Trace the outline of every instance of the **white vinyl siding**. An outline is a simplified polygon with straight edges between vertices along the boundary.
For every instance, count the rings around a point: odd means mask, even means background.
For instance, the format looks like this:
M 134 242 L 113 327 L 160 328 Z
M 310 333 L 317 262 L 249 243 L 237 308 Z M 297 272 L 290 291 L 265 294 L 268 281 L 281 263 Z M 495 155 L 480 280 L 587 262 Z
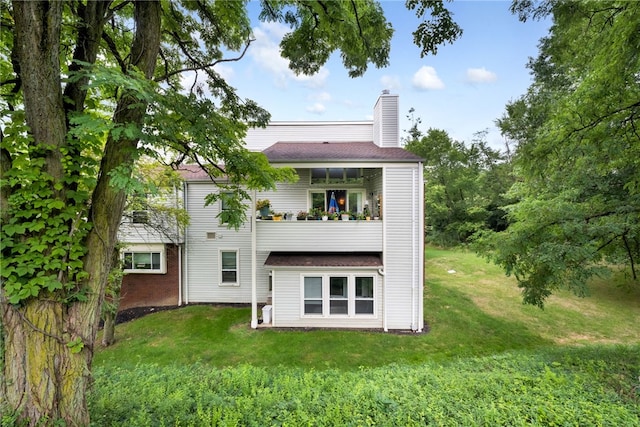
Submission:
M 381 147 L 398 147 L 400 142 L 399 133 L 399 123 L 398 108 L 399 99 L 398 95 L 384 94 L 379 97 L 374 109 L 373 140 L 375 144 Z
M 186 204 L 190 217 L 190 223 L 186 231 L 186 247 L 184 263 L 184 274 L 185 288 L 184 297 L 186 303 L 209 302 L 232 303 L 251 303 L 251 224 L 249 219 L 239 230 L 229 229 L 216 218 L 221 208 L 221 203 L 214 203 L 208 206 L 204 206 L 205 195 L 218 190 L 213 184 L 205 182 L 191 182 L 187 184 Z M 222 282 L 221 265 L 221 251 L 237 251 L 238 269 L 237 281 L 234 287 Z M 265 284 L 265 288 L 260 290 L 260 297 L 266 300 L 267 289 Z M 252 213 L 247 212 L 247 217 L 251 217 Z
M 385 234 L 385 251 L 384 258 L 386 283 L 389 284 L 386 290 L 387 325 L 389 329 L 410 329 L 415 321 L 412 317 L 418 314 L 418 306 L 423 302 L 412 297 L 412 292 L 417 295 L 412 286 L 421 287 L 417 282 L 422 264 L 417 258 L 422 231 L 416 228 L 418 208 L 419 187 L 423 184 L 417 182 L 419 173 L 409 168 L 385 168 L 386 194 L 383 203 Z

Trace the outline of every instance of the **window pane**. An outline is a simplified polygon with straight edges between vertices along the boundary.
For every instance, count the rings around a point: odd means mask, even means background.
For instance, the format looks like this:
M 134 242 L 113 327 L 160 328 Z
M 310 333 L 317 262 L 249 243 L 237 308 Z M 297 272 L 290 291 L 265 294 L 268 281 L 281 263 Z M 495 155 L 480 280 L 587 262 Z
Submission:
M 133 269 L 151 269 L 151 253 L 134 253 L 133 255 L 134 265 Z
M 347 277 L 330 277 L 330 298 L 347 298 L 348 294 Z
M 315 193 L 311 193 L 311 208 L 314 209 L 318 209 L 322 211 L 326 211 L 325 204 L 325 193 L 323 192 L 313 192 Z
M 124 257 L 123 268 L 126 269 L 132 269 L 133 267 L 133 254 L 130 252 L 126 252 L 125 254 L 124 252 Z
M 143 224 L 147 224 L 149 219 L 148 212 L 143 210 L 141 211 L 133 211 L 132 218 L 132 222 L 134 223 Z
M 355 305 L 355 310 L 356 314 L 373 314 L 373 310 L 374 304 L 373 300 L 356 300 Z
M 346 182 L 355 182 L 360 180 L 360 169 L 356 168 L 346 168 L 345 171 Z
M 322 277 L 304 277 L 304 298 L 322 298 Z
M 153 253 L 152 254 L 152 269 L 156 270 L 160 270 L 160 253 L 155 252 Z
M 304 313 L 307 314 L 322 314 L 322 300 L 305 300 L 304 307 Z
M 342 300 L 331 300 L 330 303 L 330 314 L 347 314 L 348 308 L 348 300 L 344 299 Z
M 330 168 L 328 169 L 329 181 L 331 183 L 340 183 L 344 182 L 344 169 L 342 168 Z
M 356 298 L 373 298 L 373 277 L 356 277 Z
M 227 269 L 236 269 L 236 252 L 234 251 L 223 251 L 222 253 L 221 251 L 222 263 L 222 268 L 226 270 Z
M 229 283 L 237 283 L 237 272 L 235 271 L 222 271 L 222 282 Z
M 314 184 L 322 184 L 326 183 L 326 169 L 324 168 L 315 168 L 311 169 L 311 183 Z
M 350 212 L 354 212 L 355 213 L 359 212 L 363 212 L 363 203 L 362 205 L 363 194 L 360 192 L 349 192 L 348 195 L 349 202 L 349 206 L 348 208 Z

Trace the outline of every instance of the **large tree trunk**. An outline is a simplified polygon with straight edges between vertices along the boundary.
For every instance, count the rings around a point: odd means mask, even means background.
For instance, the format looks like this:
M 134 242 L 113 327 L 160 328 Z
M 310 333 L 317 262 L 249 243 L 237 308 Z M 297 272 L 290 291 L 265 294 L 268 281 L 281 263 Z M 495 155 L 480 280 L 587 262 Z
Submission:
M 84 426 L 89 424 L 86 396 L 101 306 L 125 200 L 124 192 L 109 185 L 110 172 L 119 167 L 133 166 L 138 140 L 109 138 L 106 145 L 96 188 L 93 192 L 88 218 L 92 226 L 85 243 L 87 251 L 83 260 L 84 270 L 88 273 L 86 301 L 66 302 L 44 295 L 26 300 L 19 305 L 10 305 L 0 291 L 0 346 L 1 369 L 0 405 L 6 405 L 24 422 L 30 425 L 49 425 L 60 419 L 70 426 Z M 16 28 L 15 48 L 23 90 L 26 119 L 35 142 L 52 147 L 45 152 L 47 172 L 54 178 L 51 186 L 62 181 L 64 171 L 60 148 L 66 144 L 67 118 L 62 93 L 60 80 L 60 35 L 63 1 L 15 1 L 13 5 Z M 153 75 L 160 42 L 160 5 L 158 1 L 137 1 L 135 7 L 136 35 L 131 49 L 130 64 L 138 68 L 149 78 Z M 124 94 L 119 100 L 113 120 L 118 123 L 141 124 L 147 107 L 135 97 Z M 77 103 L 83 101 L 84 93 L 68 91 L 76 111 L 83 110 Z M 65 200 L 65 188 L 58 185 L 56 189 L 59 198 Z M 90 48 L 84 56 L 95 56 L 95 51 Z M 84 40 L 95 39 L 97 32 L 92 30 L 92 34 Z

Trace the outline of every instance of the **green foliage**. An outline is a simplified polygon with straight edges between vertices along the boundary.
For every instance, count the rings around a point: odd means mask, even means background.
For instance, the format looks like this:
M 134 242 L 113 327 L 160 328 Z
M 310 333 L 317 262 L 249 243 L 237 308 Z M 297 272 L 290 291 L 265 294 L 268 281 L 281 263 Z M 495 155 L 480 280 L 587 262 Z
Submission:
M 284 367 L 260 368 L 247 365 L 215 370 L 203 364 L 161 367 L 142 363 L 133 370 L 116 367 L 96 369 L 94 387 L 88 400 L 94 425 L 107 426 L 125 424 L 139 426 L 164 425 L 471 425 L 637 425 L 640 414 L 638 395 L 634 392 L 637 380 L 634 376 L 640 367 L 638 346 L 623 347 L 603 347 L 494 356 L 459 360 L 444 365 L 428 362 L 420 366 L 391 365 L 378 368 L 363 368 L 348 372 L 336 370 L 306 370 Z
M 516 143 L 515 166 L 519 182 L 511 189 L 510 196 L 519 202 L 507 208 L 511 227 L 502 233 L 484 235 L 478 248 L 517 278 L 522 288 L 525 302 L 542 307 L 547 297 L 558 288 L 569 288 L 580 295 L 587 293 L 587 278 L 605 273 L 605 267 L 627 264 L 634 279 L 638 279 L 637 266 L 640 262 L 640 137 L 638 132 L 640 107 L 640 84 L 638 80 L 640 35 L 640 5 L 636 2 L 606 2 L 583 1 L 579 2 L 547 2 L 539 7 L 529 2 L 514 2 L 513 9 L 523 18 L 551 13 L 553 23 L 549 35 L 540 42 L 540 55 L 529 64 L 535 80 L 526 94 L 507 106 L 506 114 L 497 122 L 504 134 Z
M 427 240 L 439 245 L 452 246 L 462 243 L 468 243 L 476 232 L 487 228 L 499 230 L 505 227 L 504 212 L 499 208 L 504 202 L 503 194 L 513 181 L 510 174 L 510 165 L 506 163 L 500 153 L 488 147 L 484 139 L 485 132 L 477 134 L 477 138 L 468 146 L 461 142 L 452 140 L 445 131 L 430 128 L 424 137 L 417 127 L 418 121 L 409 132 L 409 139 L 406 143 L 406 149 L 424 158 L 425 200 L 425 223 Z
M 82 298 L 81 283 L 86 277 L 82 261 L 86 249 L 82 242 L 92 225 L 87 220 L 85 207 L 89 196 L 88 187 L 95 180 L 90 176 L 96 163 L 90 158 L 76 156 L 75 161 L 66 151 L 62 152 L 62 164 L 66 173 L 62 179 L 57 180 L 46 172 L 46 154 L 51 150 L 47 146 L 36 144 L 27 136 L 19 118 L 7 124 L 0 148 L 13 152 L 12 167 L 3 176 L 0 185 L 11 193 L 3 207 L 3 217 L 7 218 L 3 224 L 0 233 L 2 257 L 0 261 L 0 274 L 5 295 L 12 305 L 28 299 L 43 296 L 49 297 L 65 295 L 66 300 Z M 60 189 L 74 183 L 73 191 L 62 193 Z M 20 112 L 5 111 L 10 117 L 21 116 Z
M 430 10 L 431 20 L 426 20 L 420 24 L 417 30 L 413 32 L 414 43 L 421 48 L 421 57 L 431 54 L 436 54 L 438 46 L 447 42 L 453 43 L 457 39 L 462 36 L 463 30 L 452 20 L 452 14 L 444 6 L 444 0 L 406 0 L 406 5 L 409 10 L 416 9 L 416 15 L 421 19 L 427 10 Z

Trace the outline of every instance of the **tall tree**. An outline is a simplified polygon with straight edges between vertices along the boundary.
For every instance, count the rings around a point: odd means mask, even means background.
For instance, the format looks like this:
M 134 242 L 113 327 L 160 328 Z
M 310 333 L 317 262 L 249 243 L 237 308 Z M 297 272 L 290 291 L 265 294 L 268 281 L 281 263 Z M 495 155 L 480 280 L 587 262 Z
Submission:
M 486 228 L 501 230 L 504 213 L 498 207 L 503 204 L 502 195 L 509 187 L 512 182 L 508 164 L 497 150 L 490 148 L 484 139 L 486 132 L 479 132 L 471 143 L 467 144 L 452 139 L 446 131 L 430 128 L 424 136 L 417 126 L 419 119 L 409 131 L 409 136 L 405 143 L 406 149 L 424 158 L 425 200 L 425 222 L 427 239 L 436 244 L 448 246 L 469 243 L 475 233 Z
M 240 98 L 214 69 L 219 62 L 240 59 L 252 41 L 246 1 L 135 0 L 1 1 L 2 56 L 0 90 L 2 97 L 2 140 L 0 144 L 0 192 L 2 253 L 0 303 L 0 410 L 28 424 L 63 422 L 69 425 L 88 425 L 89 419 L 85 400 L 99 316 L 119 225 L 136 160 L 142 152 L 163 161 L 172 156 L 174 165 L 187 160 L 202 164 L 216 183 L 223 174 L 235 197 L 227 203 L 236 209 L 226 220 L 235 227 L 243 222 L 248 190 L 272 188 L 277 180 L 292 178 L 292 171 L 273 169 L 262 154 L 248 152 L 241 143 L 248 126 L 265 126 L 270 115 L 253 101 Z M 377 2 L 368 0 L 335 2 L 282 0 L 261 1 L 261 18 L 288 23 L 291 30 L 281 43 L 282 52 L 295 72 L 315 72 L 338 49 L 350 76 L 360 76 L 370 64 L 380 67 L 387 64 L 392 31 Z M 414 35 L 425 53 L 435 52 L 438 43 L 454 40 L 461 32 L 439 0 L 410 0 L 407 4 L 421 18 L 428 9 L 432 15 Z M 194 70 L 204 77 L 203 83 L 186 90 L 181 86 L 181 74 Z M 238 52 L 237 58 L 224 57 L 224 51 Z
M 640 256 L 640 82 L 640 3 L 621 1 L 544 2 L 536 4 L 526 1 L 515 1 L 511 8 L 525 19 L 550 15 L 553 21 L 548 36 L 541 40 L 539 56 L 529 64 L 534 80 L 527 93 L 507 106 L 506 113 L 498 122 L 504 134 L 516 143 L 515 161 L 519 179 L 510 194 L 520 202 L 508 207 L 511 224 L 507 230 L 482 240 L 481 249 L 510 274 L 514 274 L 523 290 L 524 302 L 542 307 L 546 298 L 557 288 L 569 288 L 581 296 L 587 293 L 587 280 L 594 275 L 606 273 L 609 266 L 627 265 L 632 279 L 637 281 Z

